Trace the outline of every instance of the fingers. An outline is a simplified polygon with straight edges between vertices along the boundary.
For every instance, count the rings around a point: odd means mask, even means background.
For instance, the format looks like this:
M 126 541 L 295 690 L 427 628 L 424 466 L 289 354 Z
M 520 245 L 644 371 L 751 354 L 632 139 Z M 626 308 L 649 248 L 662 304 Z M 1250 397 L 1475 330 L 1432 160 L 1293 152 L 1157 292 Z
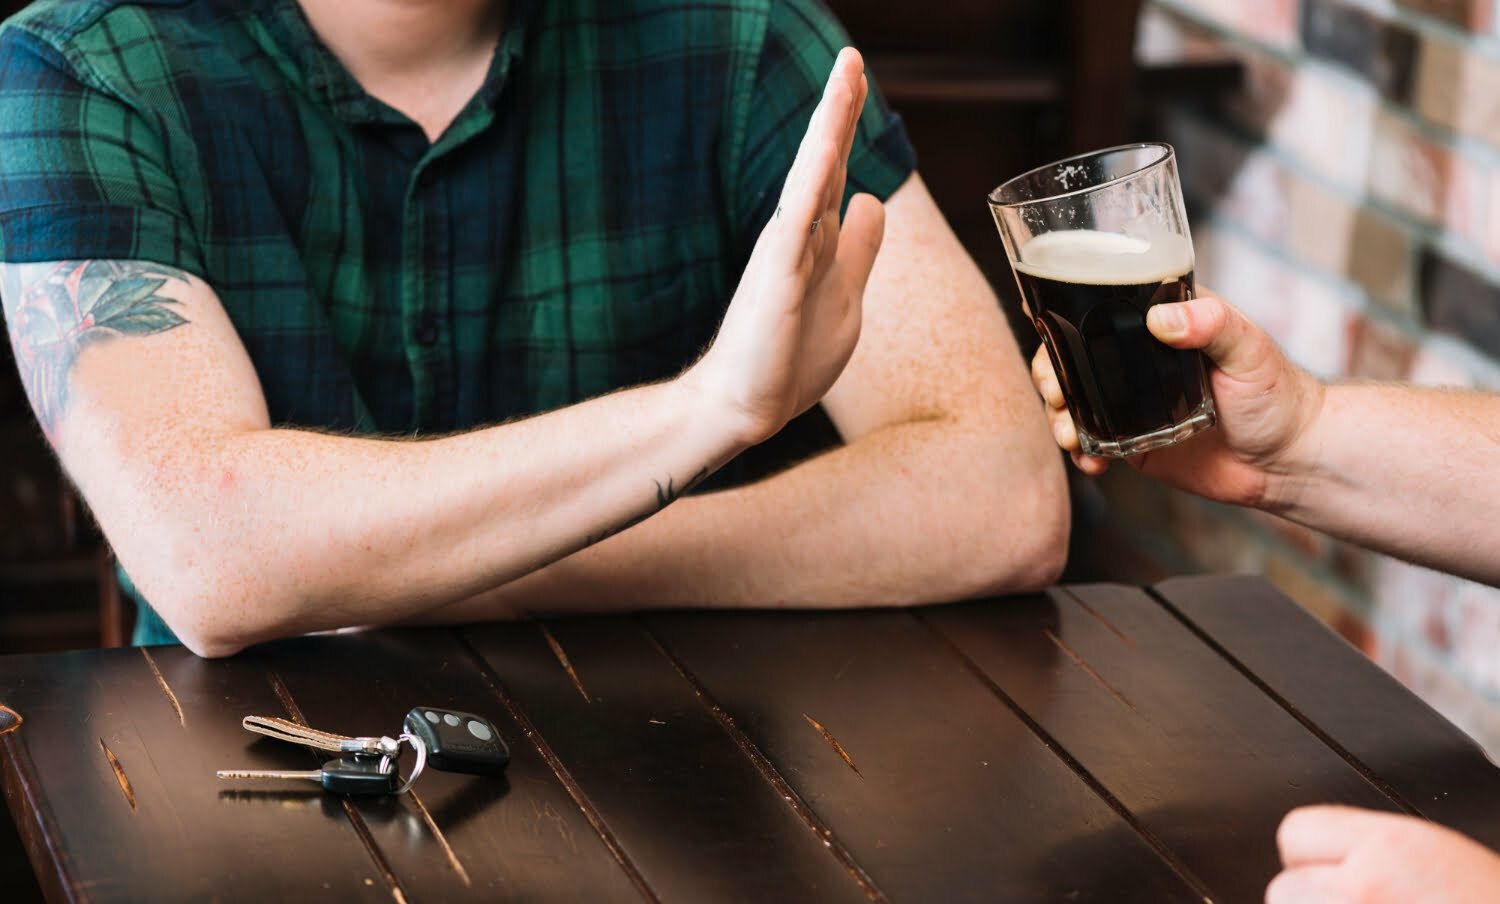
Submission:
M 840 165 L 835 182 L 828 194 L 824 216 L 838 217 L 847 183 L 847 166 L 868 92 L 868 81 L 864 73 L 863 61 L 859 53 L 851 48 L 846 48 L 840 53 L 832 78 L 843 78 L 853 93 L 840 151 Z
M 1110 464 L 1109 460 L 1084 454 L 1081 450 L 1081 445 L 1074 422 L 1066 404 L 1045 346 L 1041 345 L 1033 357 L 1031 368 L 1033 382 L 1047 407 L 1046 414 L 1055 442 L 1063 449 L 1069 452 L 1074 465 L 1082 472 L 1091 476 L 1097 476 L 1105 472 Z
M 846 219 L 841 228 L 837 257 L 838 266 L 854 278 L 855 294 L 861 297 L 865 288 L 883 239 L 885 216 L 884 206 L 873 196 L 861 193 L 851 199 Z
M 848 150 L 851 142 L 853 125 L 857 120 L 857 101 L 862 103 L 863 62 L 857 52 L 847 48 L 837 59 L 823 95 L 813 114 L 783 188 L 775 219 L 769 226 L 778 235 L 779 252 L 794 254 L 793 260 L 805 262 L 805 252 L 815 234 L 811 224 L 828 216 L 831 209 L 835 218 L 820 227 L 837 228 L 837 209 L 842 197 Z
M 1353 900 L 1345 890 L 1346 883 L 1343 868 L 1333 865 L 1321 864 L 1284 871 L 1274 878 L 1266 889 L 1265 904 L 1323 904 L 1327 902 Z
M 1288 869 L 1312 864 L 1341 862 L 1358 842 L 1368 839 L 1371 833 L 1408 818 L 1346 806 L 1320 805 L 1299 808 L 1290 812 L 1283 820 L 1277 832 L 1277 843 L 1283 865 Z
M 1221 371 L 1233 377 L 1246 377 L 1280 359 L 1281 353 L 1272 340 L 1233 306 L 1217 298 L 1203 297 L 1186 302 L 1156 305 L 1147 312 L 1147 326 L 1159 340 L 1176 348 L 1201 348 Z
M 1064 409 L 1065 402 L 1062 392 L 1045 345 L 1039 345 L 1031 363 L 1031 373 L 1033 382 L 1039 393 L 1050 409 Z

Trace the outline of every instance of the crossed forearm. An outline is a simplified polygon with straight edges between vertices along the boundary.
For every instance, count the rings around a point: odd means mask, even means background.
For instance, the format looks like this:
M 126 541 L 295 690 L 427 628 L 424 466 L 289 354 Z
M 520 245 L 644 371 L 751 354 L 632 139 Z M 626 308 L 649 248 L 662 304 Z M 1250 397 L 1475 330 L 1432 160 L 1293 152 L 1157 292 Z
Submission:
M 225 654 L 260 640 L 321 629 L 397 620 L 504 583 L 658 510 L 740 450 L 731 430 L 701 415 L 701 405 L 687 405 L 676 382 L 621 392 L 522 422 L 432 441 L 380 441 L 266 428 L 197 439 L 155 437 L 135 441 L 156 445 L 152 473 L 82 487 L 108 517 L 112 543 L 139 586 L 188 645 L 208 655 Z M 588 441 L 605 433 L 611 442 Z
M 935 420 L 893 424 L 757 484 L 683 500 L 662 515 L 497 590 L 431 613 L 435 620 L 461 622 L 523 614 L 698 606 L 787 606 L 810 607 L 926 603 L 1041 587 L 1053 581 L 1063 562 L 1068 526 L 1061 467 L 1054 457 L 1029 454 L 1034 442 L 1013 449 L 1006 433 Z

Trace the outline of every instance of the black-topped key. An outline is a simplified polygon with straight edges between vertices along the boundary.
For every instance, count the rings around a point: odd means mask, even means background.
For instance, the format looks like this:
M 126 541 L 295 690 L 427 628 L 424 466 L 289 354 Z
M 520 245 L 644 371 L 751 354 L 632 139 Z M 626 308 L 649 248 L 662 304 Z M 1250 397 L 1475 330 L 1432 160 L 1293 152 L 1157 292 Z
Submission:
M 479 715 L 431 707 L 416 707 L 408 713 L 404 721 L 404 732 L 422 739 L 427 749 L 427 764 L 436 770 L 478 775 L 499 775 L 509 763 L 510 753 L 492 723 Z
M 317 782 L 327 791 L 348 796 L 374 796 L 392 794 L 398 786 L 399 776 L 394 761 L 388 758 L 377 760 L 350 757 L 330 760 L 318 770 L 294 771 L 259 770 L 221 770 L 216 773 L 220 779 L 286 780 L 305 780 Z

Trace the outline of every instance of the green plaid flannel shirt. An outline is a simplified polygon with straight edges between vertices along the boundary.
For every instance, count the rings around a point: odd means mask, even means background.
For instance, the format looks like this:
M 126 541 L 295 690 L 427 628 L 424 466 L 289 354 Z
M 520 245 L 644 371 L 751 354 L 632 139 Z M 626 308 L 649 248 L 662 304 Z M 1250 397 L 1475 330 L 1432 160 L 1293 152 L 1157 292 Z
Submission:
M 409 119 L 366 93 L 316 37 L 294 0 L 42 0 L 0 28 L 0 259 L 11 262 L 99 258 L 153 260 L 191 271 L 215 288 L 252 359 L 276 425 L 406 435 L 465 429 L 541 412 L 621 387 L 671 377 L 709 343 L 761 226 L 772 214 L 784 176 L 845 34 L 818 0 L 517 0 L 484 86 L 435 144 Z M 888 197 L 913 171 L 914 154 L 899 120 L 873 90 L 851 158 L 849 188 Z M 730 480 L 761 474 L 822 442 L 791 431 L 758 462 L 740 462 Z M 166 625 L 143 605 L 136 642 L 171 642 Z

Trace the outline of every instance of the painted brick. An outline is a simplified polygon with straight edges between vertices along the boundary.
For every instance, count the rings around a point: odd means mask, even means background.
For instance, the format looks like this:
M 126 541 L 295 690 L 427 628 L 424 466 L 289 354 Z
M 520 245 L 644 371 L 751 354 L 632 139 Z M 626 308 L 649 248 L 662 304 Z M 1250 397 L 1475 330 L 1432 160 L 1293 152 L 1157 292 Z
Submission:
M 1343 274 L 1349 271 L 1357 212 L 1351 201 L 1318 183 L 1288 172 L 1283 179 L 1286 216 L 1280 239 L 1299 260 L 1323 271 Z
M 1331 542 L 1330 560 L 1333 572 L 1339 579 L 1361 591 L 1364 597 L 1368 598 L 1377 555 L 1361 547 L 1342 541 L 1335 540 Z
M 1257 40 L 1280 47 L 1294 47 L 1298 40 L 1298 0 L 1257 0 L 1251 4 L 1240 0 L 1161 0 L 1162 5 L 1181 10 Z
M 1362 624 L 1354 614 L 1359 606 L 1350 596 L 1335 586 L 1323 575 L 1310 568 L 1300 560 L 1284 553 L 1272 551 L 1266 559 L 1263 576 L 1280 590 L 1329 626 L 1337 629 L 1342 625 L 1349 629 L 1353 623 Z
M 1304 0 L 1302 18 L 1302 42 L 1308 53 L 1342 65 L 1368 81 L 1383 96 L 1399 103 L 1410 100 L 1417 61 L 1419 41 L 1415 33 L 1400 25 L 1381 18 L 1369 11 L 1338 0 Z
M 1500 147 L 1500 59 L 1478 49 L 1429 35 L 1421 46 L 1414 93 L 1414 107 L 1420 115 L 1433 122 Z
M 1466 581 L 1459 590 L 1452 615 L 1453 663 L 1457 676 L 1490 697 L 1500 699 L 1500 590 Z
M 1500 169 L 1490 173 L 1484 198 L 1480 205 L 1477 217 L 1480 235 L 1479 243 L 1487 257 L 1493 261 L 1500 262 Z
M 1411 382 L 1424 386 L 1441 387 L 1475 388 L 1479 385 L 1474 369 L 1466 364 L 1474 353 L 1461 340 L 1451 337 L 1428 335 L 1419 347 L 1408 377 Z
M 1493 0 L 1396 0 L 1400 6 L 1422 14 L 1431 16 L 1473 31 L 1488 31 L 1495 22 Z
M 1478 692 L 1453 676 L 1442 662 L 1421 650 L 1381 637 L 1377 661 L 1403 683 L 1486 749 L 1492 759 L 1500 755 L 1500 711 Z
M 1409 332 L 1384 321 L 1361 315 L 1350 319 L 1349 358 L 1344 374 L 1353 378 L 1392 381 L 1405 380 L 1410 374 L 1417 355 L 1418 342 Z
M 1370 194 L 1425 222 L 1436 223 L 1443 219 L 1450 176 L 1453 164 L 1449 148 L 1420 134 L 1407 122 L 1387 111 L 1382 111 L 1376 116 L 1373 145 L 1370 149 L 1369 188 Z
M 1451 165 L 1444 200 L 1441 223 L 1448 232 L 1483 253 L 1494 243 L 1490 225 L 1492 194 L 1500 185 L 1497 179 L 1500 169 L 1480 161 L 1457 149 L 1450 157 Z
M 1449 628 L 1451 616 L 1462 581 L 1448 575 L 1381 555 L 1375 565 L 1374 592 L 1372 596 L 1372 624 L 1384 636 L 1403 638 L 1408 642 L 1418 638 L 1431 649 L 1444 650 L 1452 633 Z
M 1251 522 L 1274 537 L 1309 565 L 1317 564 L 1328 556 L 1331 550 L 1332 541 L 1327 535 L 1291 521 L 1261 511 L 1247 510 L 1246 514 Z
M 1307 63 L 1296 70 L 1283 106 L 1272 116 L 1268 131 L 1270 139 L 1331 183 L 1355 192 L 1364 191 L 1370 166 L 1370 146 L 1375 134 L 1377 98 L 1370 88 L 1324 66 Z
M 1431 328 L 1462 338 L 1491 357 L 1500 358 L 1500 287 L 1475 270 L 1445 256 L 1433 249 L 1427 249 L 1422 254 L 1420 286 L 1424 315 Z
M 1213 229 L 1194 241 L 1199 253 L 1199 268 L 1206 284 L 1214 287 L 1275 339 L 1292 359 L 1319 376 L 1340 376 L 1347 360 L 1348 321 L 1354 312 L 1326 282 L 1302 272 L 1251 239 L 1224 229 Z
M 1408 312 L 1415 309 L 1415 284 L 1416 250 L 1410 235 L 1382 214 L 1362 208 L 1355 215 L 1349 243 L 1348 259 L 1344 269 L 1349 278 L 1366 290 L 1377 302 L 1394 311 Z
M 1257 135 L 1266 135 L 1282 109 L 1286 106 L 1293 91 L 1296 68 L 1283 60 L 1261 50 L 1238 45 L 1232 49 L 1243 68 L 1242 83 L 1239 90 L 1225 100 L 1224 111 L 1231 120 L 1250 133 Z

